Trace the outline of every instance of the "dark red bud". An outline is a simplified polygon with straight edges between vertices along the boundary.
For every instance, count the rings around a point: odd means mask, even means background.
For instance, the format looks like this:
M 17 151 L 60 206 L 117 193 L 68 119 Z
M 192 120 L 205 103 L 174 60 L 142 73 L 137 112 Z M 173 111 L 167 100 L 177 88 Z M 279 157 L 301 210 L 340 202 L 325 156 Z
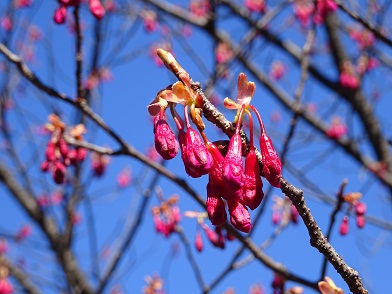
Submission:
M 262 155 L 263 170 L 265 178 L 267 179 L 272 186 L 279 188 L 280 186 L 280 179 L 282 176 L 282 165 L 278 155 L 273 146 L 271 139 L 264 133 L 260 136 L 260 147 Z

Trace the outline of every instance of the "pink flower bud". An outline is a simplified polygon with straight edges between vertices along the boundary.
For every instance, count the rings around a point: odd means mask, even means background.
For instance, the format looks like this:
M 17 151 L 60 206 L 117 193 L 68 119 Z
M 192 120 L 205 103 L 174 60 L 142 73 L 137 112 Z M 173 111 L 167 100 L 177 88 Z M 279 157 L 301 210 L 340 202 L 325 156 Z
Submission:
M 215 231 L 218 236 L 218 241 L 216 245 L 218 247 L 222 249 L 226 248 L 225 247 L 225 239 L 222 233 L 222 231 L 221 227 L 216 226 L 215 229 Z
M 15 239 L 16 239 L 17 242 L 21 242 L 22 241 L 31 235 L 32 231 L 32 230 L 31 226 L 26 224 L 22 226 L 16 235 Z
M 53 178 L 56 184 L 62 184 L 65 182 L 65 178 L 66 168 L 64 164 L 59 161 L 55 161 L 53 168 L 52 173 Z
M 77 154 L 76 158 L 79 163 L 83 161 L 87 157 L 87 153 L 88 153 L 87 149 L 81 147 L 77 147 L 76 150 L 76 156 Z
M 231 190 L 237 192 L 242 188 L 243 184 L 242 180 L 243 176 L 242 155 L 242 142 L 240 134 L 238 132 L 232 136 L 225 159 L 224 160 L 222 169 L 223 183 Z
M 51 141 L 49 141 L 48 145 L 47 145 L 45 154 L 46 158 L 47 161 L 51 162 L 55 160 L 56 158 L 55 150 L 56 150 L 55 144 Z
M 173 205 L 172 207 L 171 205 L 171 212 L 172 218 L 174 225 L 178 224 L 179 223 L 181 219 L 181 215 L 179 207 L 177 205 Z
M 0 281 L 0 293 L 3 294 L 10 294 L 14 293 L 14 290 L 12 285 L 9 281 L 9 280 L 5 278 L 1 278 Z
M 359 228 L 363 228 L 365 225 L 365 219 L 363 215 L 357 215 L 356 219 L 357 227 Z
M 272 216 L 272 221 L 274 225 L 275 223 L 275 225 L 279 223 L 281 219 L 281 213 L 278 211 L 273 211 Z
M 205 233 L 208 240 L 215 246 L 217 246 L 218 242 L 218 238 L 219 238 L 216 232 L 212 231 L 207 225 L 203 223 L 202 226 L 203 229 Z
M 206 209 L 210 220 L 213 225 L 218 226 L 222 225 L 227 219 L 227 217 L 224 203 L 220 196 L 216 193 L 213 183 L 212 184 L 211 179 L 207 185 L 207 194 Z
M 243 232 L 247 233 L 251 230 L 252 226 L 250 220 L 250 215 L 246 207 L 242 204 L 238 202 L 228 202 L 228 206 L 229 210 L 231 224 L 237 229 Z
M 271 185 L 278 188 L 280 187 L 280 179 L 282 176 L 281 171 L 282 173 L 282 165 L 278 155 L 273 146 L 271 139 L 267 136 L 264 131 L 260 138 L 260 147 L 262 155 L 263 169 L 264 175 Z
M 182 157 L 187 174 L 194 178 L 197 178 L 208 173 L 213 165 L 213 161 L 212 157 L 207 148 L 203 142 L 198 132 L 191 127 L 189 127 L 186 133 L 180 130 L 179 137 L 180 145 L 181 149 Z
M 201 252 L 203 249 L 203 242 L 202 237 L 199 231 L 196 232 L 195 241 L 195 246 L 198 252 Z
M 90 10 L 94 16 L 98 19 L 102 19 L 103 15 L 104 17 L 105 12 L 103 7 L 99 0 L 89 0 L 89 4 Z
M 60 138 L 58 142 L 58 145 L 60 152 L 63 157 L 67 157 L 69 149 L 67 144 L 65 140 L 62 138 Z
M 358 201 L 355 206 L 355 212 L 357 216 L 363 216 L 366 212 L 366 204 L 365 204 L 362 202 Z
M 164 113 L 162 111 L 155 117 L 154 122 L 155 146 L 157 151 L 164 159 L 168 160 L 174 158 L 178 152 L 178 143 L 173 132 L 166 121 Z
M 162 235 L 165 231 L 165 226 L 160 217 L 158 216 L 160 215 L 154 215 L 153 219 L 155 228 L 158 233 L 162 233 Z
M 46 172 L 49 170 L 49 162 L 45 160 L 45 161 L 42 162 L 40 167 L 41 169 L 41 171 Z
M 67 14 L 66 6 L 62 5 L 60 7 L 56 9 L 54 16 L 54 19 L 55 23 L 59 24 L 63 24 L 65 22 Z
M 248 154 L 245 160 L 245 168 L 243 180 L 244 183 L 241 201 L 244 205 L 248 206 L 252 211 L 259 206 L 264 196 L 263 189 L 262 191 L 263 184 L 260 175 L 259 166 L 255 152 L 253 147 Z
M 344 216 L 344 217 L 340 226 L 340 230 L 339 231 L 342 236 L 348 235 L 347 234 L 349 229 L 348 220 L 348 216 Z

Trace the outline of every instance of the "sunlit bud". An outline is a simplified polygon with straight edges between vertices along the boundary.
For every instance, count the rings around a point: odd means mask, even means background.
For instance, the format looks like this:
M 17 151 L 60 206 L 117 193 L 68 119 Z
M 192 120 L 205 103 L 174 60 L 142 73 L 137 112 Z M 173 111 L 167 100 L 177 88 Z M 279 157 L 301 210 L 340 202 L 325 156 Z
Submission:
M 195 241 L 195 246 L 198 252 L 201 252 L 203 249 L 203 242 L 202 237 L 199 231 L 196 232 Z
M 223 183 L 230 189 L 235 192 L 239 191 L 243 185 L 242 179 L 243 175 L 242 156 L 242 142 L 240 134 L 236 133 L 231 138 L 227 153 L 224 160 L 222 168 Z
M 252 210 L 253 210 L 259 206 L 264 196 L 262 188 L 263 186 L 259 170 L 259 166 L 257 158 L 253 147 L 249 152 L 245 160 L 245 168 L 243 180 L 244 184 L 243 188 L 243 192 L 241 202 Z
M 49 141 L 48 145 L 47 145 L 45 154 L 47 161 L 51 162 L 55 160 L 56 159 L 56 155 L 55 151 L 56 149 L 55 144 L 51 141 Z
M 87 157 L 87 153 L 88 153 L 87 149 L 81 147 L 77 147 L 76 150 L 76 156 L 77 154 L 76 158 L 78 162 L 82 162 Z
M 342 236 L 343 236 L 347 235 L 349 228 L 348 220 L 348 216 L 344 216 L 344 217 L 340 226 L 340 227 L 339 231 Z
M 366 212 L 366 204 L 365 204 L 362 202 L 358 201 L 355 206 L 355 212 L 357 216 L 363 216 Z
M 99 0 L 89 0 L 89 5 L 91 13 L 98 19 L 100 19 L 104 16 L 105 12 L 103 7 Z
M 344 292 L 341 288 L 337 287 L 332 279 L 326 276 L 324 279 L 326 281 L 322 281 L 318 282 L 318 286 L 321 293 L 324 294 L 344 294 Z
M 229 210 L 231 224 L 237 229 L 243 232 L 247 233 L 251 230 L 252 226 L 250 220 L 250 215 L 246 207 L 242 204 L 238 202 L 228 202 L 228 206 Z
M 59 161 L 55 161 L 53 168 L 52 173 L 53 178 L 56 184 L 63 184 L 65 180 L 65 178 L 66 168 L 64 164 Z
M 279 188 L 280 186 L 280 179 L 282 176 L 281 171 L 282 173 L 282 165 L 278 155 L 273 146 L 271 139 L 267 136 L 264 131 L 260 138 L 260 147 L 262 155 L 263 170 L 265 178 L 267 179 L 272 186 Z
M 365 225 L 365 219 L 363 215 L 359 215 L 356 217 L 356 221 L 358 228 L 363 228 Z
M 206 174 L 209 172 L 213 164 L 213 160 L 211 155 L 207 149 L 200 136 L 198 132 L 191 127 L 189 127 L 186 133 L 180 130 L 179 137 L 180 145 L 182 154 L 182 158 L 187 174 L 194 178 L 196 178 Z
M 67 14 L 67 11 L 65 6 L 61 5 L 60 7 L 56 9 L 54 16 L 54 19 L 55 23 L 59 24 L 63 24 L 65 22 Z
M 211 182 L 211 179 L 207 185 L 207 194 L 206 209 L 210 220 L 213 225 L 218 226 L 222 225 L 227 219 L 227 217 L 224 203 L 220 196 L 216 193 L 214 186 Z
M 168 160 L 174 158 L 178 152 L 178 143 L 176 139 L 175 135 L 171 129 L 166 121 L 164 112 L 161 111 L 155 118 L 154 121 L 155 146 L 157 151 L 164 159 Z

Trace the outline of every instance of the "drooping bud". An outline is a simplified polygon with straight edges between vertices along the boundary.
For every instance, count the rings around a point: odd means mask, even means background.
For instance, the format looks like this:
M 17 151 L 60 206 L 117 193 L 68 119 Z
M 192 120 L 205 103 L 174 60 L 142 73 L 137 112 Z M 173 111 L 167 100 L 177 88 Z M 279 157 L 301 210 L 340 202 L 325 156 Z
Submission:
M 365 204 L 362 202 L 358 201 L 355 206 L 355 212 L 357 216 L 363 216 L 366 212 L 366 204 Z
M 47 161 L 51 162 L 55 160 L 56 159 L 56 155 L 55 151 L 56 149 L 55 144 L 51 141 L 49 141 L 48 145 L 47 145 L 45 154 Z
M 56 184 L 62 184 L 65 182 L 65 178 L 66 168 L 64 164 L 59 161 L 55 161 L 53 168 L 52 173 L 53 178 Z
M 358 228 L 363 228 L 365 225 L 365 219 L 363 215 L 357 215 L 356 217 L 356 221 Z
M 154 122 L 155 146 L 157 151 L 164 159 L 168 160 L 174 158 L 178 152 L 178 143 L 173 132 L 166 121 L 164 112 L 162 111 L 155 117 Z
M 54 15 L 54 19 L 55 23 L 59 24 L 63 24 L 65 22 L 67 14 L 67 10 L 65 6 L 63 5 L 61 5 L 61 6 L 57 8 Z
M 236 133 L 231 138 L 227 153 L 223 163 L 222 169 L 223 183 L 230 189 L 235 192 L 240 191 L 243 185 L 242 178 L 243 178 L 242 153 L 242 142 L 240 134 Z
M 193 127 L 188 127 L 186 134 L 182 131 L 179 132 L 179 138 L 182 155 L 182 158 L 187 174 L 194 178 L 197 178 L 208 173 L 213 165 L 213 160 L 211 155 L 207 149 L 200 136 L 197 131 L 192 128 Z
M 207 194 L 206 209 L 210 220 L 213 225 L 218 226 L 222 225 L 227 219 L 227 217 L 224 203 L 220 196 L 216 193 L 214 186 L 210 179 L 209 183 L 207 185 Z
M 225 247 L 225 239 L 222 232 L 222 228 L 218 226 L 215 227 L 215 232 L 217 233 L 218 237 L 217 247 L 221 248 L 222 249 L 226 248 Z
M 344 217 L 340 226 L 340 227 L 339 231 L 342 236 L 348 235 L 347 234 L 349 229 L 348 220 L 348 216 L 344 216 Z
M 237 229 L 243 232 L 247 233 L 251 230 L 252 226 L 250 220 L 250 215 L 247 209 L 244 205 L 239 202 L 228 202 L 228 206 L 229 210 L 231 224 Z
M 241 202 L 252 210 L 253 210 L 259 206 L 264 196 L 263 189 L 262 191 L 263 184 L 260 175 L 258 161 L 255 152 L 252 147 L 245 160 L 245 168 L 243 180 L 244 183 L 242 195 Z
M 203 242 L 202 237 L 199 231 L 196 232 L 195 241 L 195 246 L 198 252 L 201 252 L 203 249 Z
M 41 171 L 45 172 L 49 170 L 49 162 L 46 160 L 42 162 L 40 167 L 41 169 Z
M 280 179 L 282 176 L 282 165 L 278 155 L 273 146 L 271 139 L 267 136 L 265 132 L 263 132 L 260 138 L 260 147 L 262 155 L 263 170 L 265 178 L 267 179 L 272 186 L 279 188 L 280 186 Z
M 63 157 L 67 157 L 69 149 L 67 144 L 65 140 L 63 139 L 65 138 L 60 137 L 59 141 L 58 142 L 59 149 L 61 154 Z
M 98 19 L 100 19 L 104 16 L 105 12 L 103 7 L 99 0 L 89 0 L 89 5 L 91 13 Z

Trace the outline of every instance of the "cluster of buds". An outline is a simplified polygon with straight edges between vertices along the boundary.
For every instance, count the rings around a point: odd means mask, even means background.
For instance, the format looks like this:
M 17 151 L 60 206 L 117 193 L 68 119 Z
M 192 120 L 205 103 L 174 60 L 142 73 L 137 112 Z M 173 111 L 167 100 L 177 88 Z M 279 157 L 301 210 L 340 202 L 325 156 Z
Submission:
M 70 165 L 76 165 L 84 160 L 87 155 L 87 150 L 83 148 L 79 147 L 72 149 L 70 149 L 63 136 L 66 128 L 64 122 L 56 115 L 52 114 L 48 116 L 49 123 L 44 126 L 51 133 L 51 137 L 47 145 L 45 153 L 46 158 L 41 165 L 41 170 L 44 172 L 50 171 L 56 184 L 63 184 L 65 181 L 66 167 Z M 86 130 L 83 124 L 80 124 L 69 130 L 69 135 L 76 140 L 82 140 Z
M 153 206 L 152 211 L 155 228 L 157 232 L 167 237 L 175 231 L 176 226 L 179 222 L 181 218 L 179 207 L 177 205 L 178 199 L 178 195 L 173 195 L 166 200 L 160 199 L 160 206 Z
M 201 234 L 200 229 L 203 230 L 206 237 L 213 246 L 224 250 L 226 240 L 231 241 L 236 238 L 228 232 L 224 234 L 221 226 L 216 226 L 214 230 L 209 227 L 205 222 L 204 224 L 204 219 L 208 217 L 207 213 L 203 212 L 189 211 L 184 212 L 184 216 L 191 218 L 197 218 L 197 229 L 195 237 L 195 242 L 194 242 L 196 250 L 199 252 L 203 251 L 204 246 L 203 239 Z
M 255 91 L 255 86 L 254 82 L 249 82 L 245 74 L 241 73 L 238 79 L 238 92 L 236 102 L 228 98 L 224 99 L 225 108 L 238 110 L 234 122 L 236 126 L 235 131 L 230 140 L 226 154 L 208 139 L 204 132 L 205 126 L 202 119 L 202 111 L 203 99 L 200 93 L 193 85 L 190 76 L 177 62 L 172 55 L 162 49 L 158 49 L 157 53 L 169 70 L 176 74 L 180 81 L 175 83 L 160 91 L 155 99 L 148 107 L 149 113 L 155 117 L 154 122 L 155 146 L 158 153 L 166 160 L 174 158 L 180 147 L 182 160 L 187 174 L 195 179 L 209 173 L 209 181 L 207 187 L 207 213 L 213 225 L 220 226 L 227 220 L 226 209 L 227 204 L 231 224 L 240 231 L 248 233 L 252 227 L 248 208 L 253 210 L 259 206 L 264 196 L 262 189 L 263 185 L 260 176 L 259 164 L 256 154 L 256 149 L 253 143 L 253 127 L 252 112 L 256 114 L 261 129 L 260 144 L 264 176 L 274 187 L 280 187 L 282 164 L 265 129 L 260 115 L 255 107 L 250 104 Z M 241 127 L 245 114 L 249 117 L 250 137 L 250 143 L 249 150 L 243 150 L 243 140 L 241 136 Z M 168 107 L 178 130 L 178 142 L 175 134 L 170 128 L 166 118 L 165 111 Z M 184 108 L 184 121 L 174 108 L 176 104 L 182 104 Z M 198 132 L 191 126 L 190 119 L 197 128 Z M 246 155 L 244 166 L 242 157 L 244 152 Z
M 66 20 L 67 14 L 67 9 L 68 7 L 80 5 L 80 3 L 83 1 L 79 0 L 58 0 L 59 6 L 56 10 L 54 15 L 54 19 L 55 23 L 59 24 L 63 24 Z M 100 1 L 101 0 L 89 0 L 89 7 L 92 14 L 93 14 L 95 18 L 100 19 L 104 16 L 105 12 L 105 11 Z
M 354 213 L 356 217 L 356 223 L 358 228 L 363 228 L 365 225 L 365 220 L 364 216 L 366 212 L 366 204 L 358 200 L 362 197 L 362 194 L 358 192 L 351 192 L 353 193 L 348 193 L 343 196 L 343 201 L 349 204 L 349 206 L 345 215 L 344 216 L 342 221 L 340 225 L 339 231 L 342 236 L 347 235 L 347 234 L 349 230 L 349 216 L 350 212 L 354 210 Z

